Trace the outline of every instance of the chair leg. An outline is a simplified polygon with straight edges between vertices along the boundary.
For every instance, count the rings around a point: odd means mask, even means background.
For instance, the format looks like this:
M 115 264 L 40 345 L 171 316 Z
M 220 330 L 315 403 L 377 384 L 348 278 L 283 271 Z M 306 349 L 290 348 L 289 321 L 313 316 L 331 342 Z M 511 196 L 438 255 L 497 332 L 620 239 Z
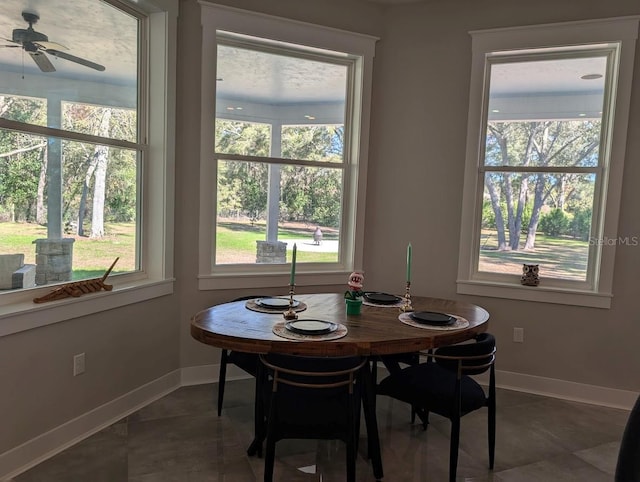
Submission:
M 271 399 L 271 404 L 267 424 L 265 459 L 264 482 L 273 482 L 273 473 L 274 469 L 276 436 L 275 429 L 278 421 L 274 420 L 276 411 L 275 409 L 277 393 L 273 392 Z
M 275 442 L 272 438 L 268 436 L 266 444 L 265 462 L 264 475 L 264 482 L 272 482 L 273 480 L 274 463 L 275 455 Z
M 419 354 L 415 353 L 411 358 L 409 365 L 412 366 L 419 364 Z M 415 423 L 417 408 L 414 404 L 411 407 L 411 424 Z M 427 414 L 427 424 L 428 422 L 428 412 Z M 423 425 L 425 430 L 426 430 L 426 426 Z M 429 353 L 431 353 L 431 350 L 429 350 Z
M 226 377 L 226 371 L 228 360 L 228 350 L 224 349 L 223 348 L 221 356 L 219 376 L 218 387 L 217 410 L 218 416 L 221 416 L 225 385 Z
M 368 454 L 372 464 L 375 478 L 379 480 L 383 478 L 383 470 L 379 437 L 375 409 L 375 399 L 376 395 L 371 372 L 371 368 L 367 362 L 363 367 L 360 377 L 363 383 L 362 399 L 362 403 L 367 431 L 368 445 Z
M 459 445 L 460 425 L 460 420 L 459 416 L 455 417 L 451 420 L 451 429 L 450 452 L 450 467 L 449 482 L 455 482 L 456 478 Z
M 249 456 L 258 455 L 258 457 L 262 457 L 262 450 L 263 442 L 266 437 L 267 427 L 267 423 L 265 411 L 265 406 L 262 386 L 263 388 L 267 375 L 266 371 L 261 363 L 257 367 L 257 371 L 255 379 L 254 408 L 254 440 L 247 452 Z
M 354 425 L 355 425 L 354 438 L 355 445 L 354 446 L 355 453 L 357 454 L 359 446 L 360 427 L 361 417 L 362 412 L 361 409 L 362 403 L 362 399 L 361 395 L 355 399 L 354 404 L 355 404 L 354 411 L 355 416 Z
M 493 387 L 492 391 L 490 388 L 490 394 L 488 400 L 488 434 L 489 456 L 489 467 L 491 470 L 494 468 L 495 450 L 496 422 L 496 409 L 495 390 L 495 386 L 491 386 Z
M 423 428 L 423 430 L 426 430 L 429 423 L 429 411 L 426 410 L 422 408 L 416 406 L 412 406 L 412 414 L 415 413 L 421 421 Z
M 356 482 L 356 438 L 358 433 L 355 429 L 356 422 L 355 418 L 356 414 L 356 410 L 354 404 L 353 396 L 350 395 L 348 411 L 348 418 L 347 422 L 348 426 L 347 431 L 346 463 L 347 469 L 347 482 Z

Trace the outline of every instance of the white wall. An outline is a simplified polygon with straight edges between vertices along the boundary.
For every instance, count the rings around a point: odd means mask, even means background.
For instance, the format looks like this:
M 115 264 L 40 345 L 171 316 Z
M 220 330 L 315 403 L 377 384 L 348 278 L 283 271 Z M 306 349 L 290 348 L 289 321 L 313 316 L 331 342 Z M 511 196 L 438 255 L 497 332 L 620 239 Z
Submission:
M 50 325 L 0 338 L 0 454 L 168 373 L 178 368 L 179 358 L 177 342 L 178 337 L 177 296 L 166 296 L 154 300 Z M 86 373 L 73 378 L 73 355 L 86 353 Z

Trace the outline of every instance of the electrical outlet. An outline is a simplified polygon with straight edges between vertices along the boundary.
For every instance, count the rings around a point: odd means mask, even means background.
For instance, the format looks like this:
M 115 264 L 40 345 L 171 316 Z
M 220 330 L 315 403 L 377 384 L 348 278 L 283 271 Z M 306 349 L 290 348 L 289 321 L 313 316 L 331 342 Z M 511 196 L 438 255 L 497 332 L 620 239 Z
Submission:
M 85 353 L 81 353 L 76 355 L 73 357 L 73 376 L 76 376 L 81 374 L 85 372 Z
M 523 343 L 524 339 L 524 329 L 522 328 L 514 328 L 513 331 L 513 341 L 519 343 Z

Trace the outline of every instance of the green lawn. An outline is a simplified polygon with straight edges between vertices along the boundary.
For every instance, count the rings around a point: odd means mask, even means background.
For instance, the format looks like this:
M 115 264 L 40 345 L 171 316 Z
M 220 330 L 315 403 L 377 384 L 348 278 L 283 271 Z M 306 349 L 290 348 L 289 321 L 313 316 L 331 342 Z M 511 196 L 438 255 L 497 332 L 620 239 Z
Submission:
M 264 223 L 252 223 L 224 221 L 218 223 L 216 243 L 217 263 L 255 263 L 256 251 L 256 241 L 266 239 L 266 227 Z M 338 262 L 338 253 L 324 252 L 312 252 L 297 250 L 297 262 Z M 278 229 L 278 239 L 297 238 L 311 238 L 313 230 L 307 227 Z M 323 240 L 337 239 L 337 235 L 328 230 L 324 230 Z M 290 259 L 292 246 L 287 246 L 288 254 L 287 258 Z
M 117 256 L 120 258 L 112 272 L 119 272 L 135 270 L 135 225 L 130 223 L 105 225 L 106 236 L 101 239 L 64 235 L 75 238 L 73 250 L 74 258 L 74 270 L 73 279 L 83 279 L 101 276 Z M 226 222 L 219 223 L 217 240 L 218 262 L 225 263 L 255 263 L 256 249 L 256 240 L 265 240 L 266 230 L 264 223 Z M 35 265 L 35 249 L 34 240 L 47 237 L 46 227 L 37 224 L 2 222 L 0 226 L 0 253 L 24 253 L 26 263 Z M 338 262 L 337 253 L 311 252 L 298 250 L 297 262 Z M 311 239 L 312 229 L 306 226 L 280 229 L 278 235 L 280 239 L 293 238 L 306 238 Z M 327 229 L 324 233 L 324 239 L 337 239 L 337 234 Z M 290 259 L 292 247 L 288 246 L 288 259 Z
M 588 242 L 564 237 L 551 237 L 540 234 L 536 235 L 535 249 L 531 250 L 497 251 L 497 237 L 495 231 L 483 230 L 479 261 L 481 271 L 485 271 L 518 274 L 522 274 L 522 264 L 540 264 L 540 277 L 550 276 L 563 279 L 578 280 L 585 280 L 589 247 Z M 524 235 L 520 242 L 524 244 Z
M 555 238 L 538 234 L 535 250 L 497 251 L 495 231 L 483 230 L 482 246 L 480 252 L 480 270 L 521 275 L 523 263 L 540 264 L 540 277 L 550 276 L 580 280 L 585 278 L 588 255 L 588 242 L 567 238 Z M 105 224 L 106 236 L 98 240 L 75 236 L 74 251 L 74 280 L 101 276 L 116 257 L 121 257 L 112 272 L 132 271 L 135 267 L 135 224 Z M 229 222 L 218 222 L 217 249 L 219 263 L 255 263 L 256 241 L 265 239 L 266 229 L 264 223 Z M 0 254 L 25 253 L 25 263 L 35 263 L 35 239 L 46 238 L 46 228 L 37 224 L 0 222 Z M 327 252 L 312 252 L 298 250 L 297 262 L 338 262 L 337 253 Z M 281 228 L 278 234 L 280 239 L 295 238 L 311 238 L 313 229 L 308 226 Z M 337 239 L 337 234 L 328 229 L 323 231 L 325 240 Z M 290 259 L 292 247 L 288 246 L 288 259 Z
M 135 225 L 130 223 L 121 224 L 105 224 L 106 237 L 99 239 L 66 235 L 64 237 L 74 237 L 73 254 L 74 268 L 73 279 L 83 279 L 101 276 L 117 257 L 120 258 L 112 272 L 125 272 L 135 269 Z M 5 254 L 21 253 L 25 255 L 25 264 L 35 264 L 35 247 L 34 240 L 47 237 L 46 227 L 30 223 L 22 223 L 0 222 L 0 253 Z

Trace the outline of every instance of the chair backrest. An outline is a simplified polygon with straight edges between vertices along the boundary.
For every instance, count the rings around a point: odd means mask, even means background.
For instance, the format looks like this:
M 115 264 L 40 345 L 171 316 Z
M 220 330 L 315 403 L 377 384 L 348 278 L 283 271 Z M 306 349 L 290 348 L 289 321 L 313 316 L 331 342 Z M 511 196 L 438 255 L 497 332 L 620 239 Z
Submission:
M 615 478 L 615 482 L 627 482 L 640 480 L 640 397 L 638 397 L 635 404 L 630 413 L 624 432 L 618 457 Z
M 269 355 L 260 355 L 260 360 L 271 372 L 273 378 L 272 391 L 277 392 L 280 384 L 303 388 L 324 389 L 348 386 L 349 393 L 353 393 L 353 387 L 359 372 L 367 360 L 361 357 L 303 357 L 291 355 L 284 355 L 273 354 Z
M 438 364 L 450 370 L 458 372 L 458 376 L 465 375 L 475 375 L 483 373 L 493 366 L 495 359 L 496 345 L 495 338 L 492 334 L 486 333 L 481 333 L 475 337 L 475 343 L 461 344 L 442 347 L 436 350 L 432 356 Z

